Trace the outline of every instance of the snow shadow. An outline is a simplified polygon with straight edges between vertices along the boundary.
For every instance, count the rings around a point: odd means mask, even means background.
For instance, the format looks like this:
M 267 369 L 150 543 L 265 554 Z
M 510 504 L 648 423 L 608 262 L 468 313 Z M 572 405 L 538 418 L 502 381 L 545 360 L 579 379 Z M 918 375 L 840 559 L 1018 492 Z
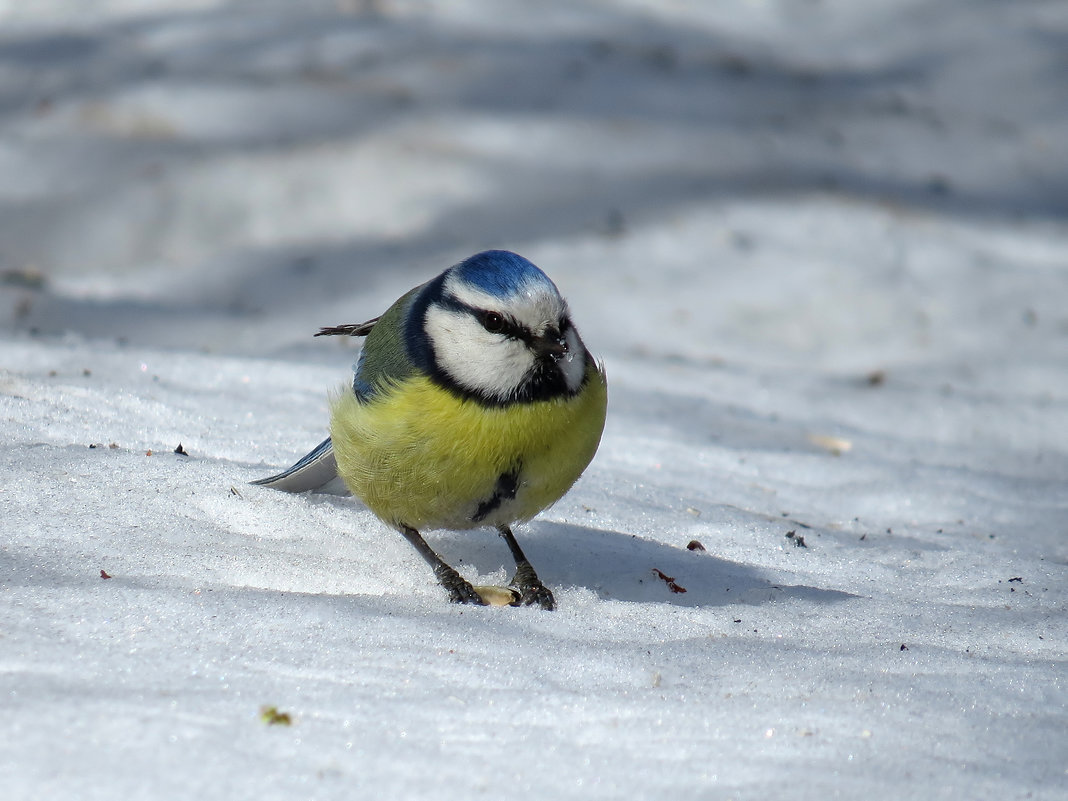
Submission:
M 758 604 L 793 598 L 810 603 L 834 603 L 856 597 L 847 592 L 810 586 L 780 584 L 761 570 L 717 557 L 712 551 L 692 551 L 623 532 L 552 522 L 537 522 L 516 531 L 517 537 L 544 582 L 552 588 L 586 587 L 604 599 L 646 603 L 665 603 L 689 607 L 722 606 L 739 603 Z M 485 575 L 510 564 L 504 542 L 473 545 L 471 533 L 443 535 L 432 544 L 445 559 L 455 564 L 466 562 Z

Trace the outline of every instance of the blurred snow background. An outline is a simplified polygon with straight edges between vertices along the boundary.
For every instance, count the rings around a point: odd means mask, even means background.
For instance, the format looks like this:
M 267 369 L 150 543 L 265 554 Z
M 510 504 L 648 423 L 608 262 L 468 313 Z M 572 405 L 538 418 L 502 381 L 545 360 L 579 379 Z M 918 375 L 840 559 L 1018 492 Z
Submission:
M 734 0 L 730 2 L 224 2 L 220 0 L 0 0 L 0 776 L 5 798 L 315 798 L 539 795 L 566 798 L 1063 798 L 1068 786 L 1068 5 L 1041 0 Z M 568 297 L 587 342 L 607 362 L 613 399 L 600 455 L 570 495 L 518 534 L 561 605 L 558 613 L 449 607 L 416 553 L 348 498 L 285 495 L 245 485 L 298 457 L 326 431 L 325 393 L 347 380 L 352 344 L 310 339 L 319 325 L 363 320 L 457 259 L 490 246 L 516 249 L 546 269 Z M 486 583 L 507 581 L 505 546 L 489 533 L 430 535 L 447 559 Z M 262 706 L 290 714 L 291 725 L 266 725 Z

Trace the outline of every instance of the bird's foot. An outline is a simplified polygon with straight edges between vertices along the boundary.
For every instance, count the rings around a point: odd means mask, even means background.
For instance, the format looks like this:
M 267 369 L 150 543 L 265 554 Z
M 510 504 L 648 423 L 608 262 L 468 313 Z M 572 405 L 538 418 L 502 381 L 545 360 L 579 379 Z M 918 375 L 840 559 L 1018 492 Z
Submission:
M 435 568 L 435 573 L 440 583 L 448 593 L 450 602 L 480 605 L 488 604 L 469 582 L 464 579 L 453 569 L 443 564 L 441 568 Z
M 512 605 L 536 605 L 545 610 L 555 610 L 556 604 L 552 592 L 542 584 L 529 562 L 524 561 L 517 564 L 516 573 L 509 585 L 515 587 L 519 594 L 519 599 Z

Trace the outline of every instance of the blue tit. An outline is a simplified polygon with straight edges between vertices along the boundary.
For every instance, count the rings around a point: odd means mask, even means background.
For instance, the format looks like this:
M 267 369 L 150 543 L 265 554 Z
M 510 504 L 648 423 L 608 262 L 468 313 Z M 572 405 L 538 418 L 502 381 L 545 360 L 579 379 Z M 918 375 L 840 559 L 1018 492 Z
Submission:
M 483 596 L 432 550 L 420 532 L 429 529 L 465 530 L 492 525 L 504 537 L 516 565 L 511 602 L 555 609 L 554 596 L 541 582 L 512 533 L 512 525 L 528 520 L 564 496 L 590 462 L 598 447 L 606 417 L 607 387 L 604 368 L 593 359 L 571 320 L 567 304 L 550 278 L 531 262 L 512 252 L 495 250 L 476 254 L 402 296 L 380 317 L 361 324 L 324 328 L 317 335 L 367 336 L 352 381 L 331 399 L 330 437 L 290 469 L 254 483 L 293 492 L 319 489 L 337 477 L 382 521 L 399 531 L 422 555 L 453 602 L 484 604 Z

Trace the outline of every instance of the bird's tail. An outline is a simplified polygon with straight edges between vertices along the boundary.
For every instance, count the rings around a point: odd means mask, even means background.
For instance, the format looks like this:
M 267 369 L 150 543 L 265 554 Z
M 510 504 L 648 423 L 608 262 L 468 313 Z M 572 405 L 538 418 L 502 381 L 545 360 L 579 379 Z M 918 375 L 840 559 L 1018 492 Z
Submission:
M 327 438 L 314 449 L 285 471 L 250 483 L 292 493 L 315 491 L 334 493 L 346 491 L 339 479 L 331 439 Z

